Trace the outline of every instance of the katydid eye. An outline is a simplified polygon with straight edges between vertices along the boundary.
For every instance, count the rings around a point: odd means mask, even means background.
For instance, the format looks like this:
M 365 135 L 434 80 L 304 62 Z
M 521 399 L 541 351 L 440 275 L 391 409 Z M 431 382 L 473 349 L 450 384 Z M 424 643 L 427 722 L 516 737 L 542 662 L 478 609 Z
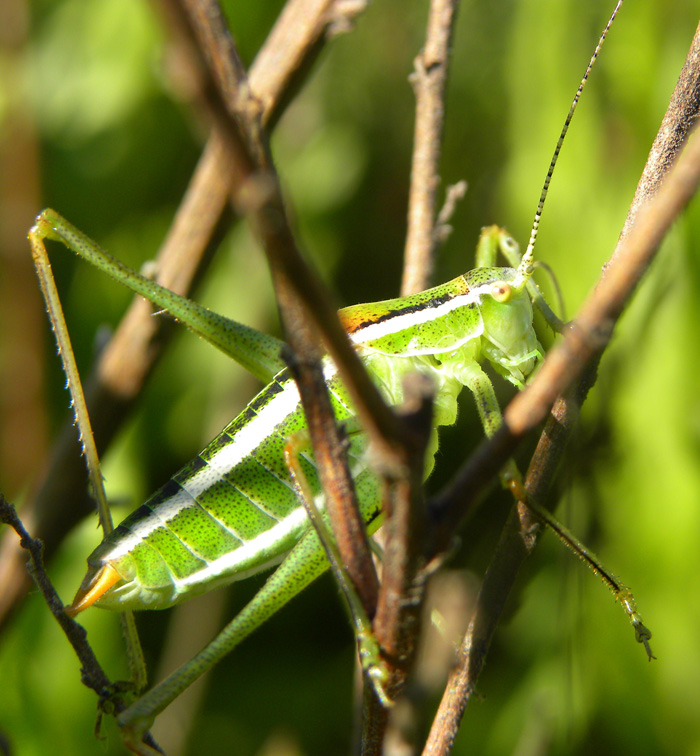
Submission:
M 490 288 L 491 294 L 496 301 L 502 303 L 507 303 L 512 297 L 512 287 L 508 283 L 501 281 L 492 283 Z

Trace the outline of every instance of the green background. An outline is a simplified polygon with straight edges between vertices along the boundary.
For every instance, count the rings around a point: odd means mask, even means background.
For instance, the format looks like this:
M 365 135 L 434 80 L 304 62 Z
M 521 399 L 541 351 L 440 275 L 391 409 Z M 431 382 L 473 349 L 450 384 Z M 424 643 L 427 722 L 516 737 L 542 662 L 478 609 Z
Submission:
M 700 213 L 696 202 L 674 229 L 616 332 L 562 473 L 565 490 L 558 513 L 635 592 L 659 660 L 650 664 L 605 588 L 549 534 L 524 570 L 521 593 L 498 632 L 475 698 L 467 709 L 454 754 L 697 754 L 700 750 L 700 603 L 696 586 L 700 572 L 700 253 Z M 155 254 L 200 152 L 205 126 L 178 97 L 163 66 L 164 33 L 153 7 L 138 0 L 32 2 L 27 39 L 16 48 L 4 40 L 0 99 L 4 156 L 10 149 L 7 124 L 22 109 L 40 164 L 28 162 L 15 185 L 3 188 L 3 212 L 26 214 L 26 229 L 42 206 L 51 206 L 135 268 Z M 275 131 L 273 149 L 303 247 L 329 284 L 339 306 L 395 296 L 399 288 L 414 107 L 408 76 L 425 34 L 426 3 L 377 0 L 358 20 L 354 33 L 332 40 Z M 442 167 L 443 183 L 466 179 L 470 190 L 453 218 L 454 233 L 439 255 L 436 283 L 470 269 L 480 227 L 498 222 L 525 243 L 544 177 L 564 116 L 612 3 L 571 0 L 464 2 L 456 28 Z M 555 270 L 571 317 L 595 282 L 612 249 L 697 23 L 697 4 L 673 0 L 627 1 L 582 100 L 553 181 L 536 253 Z M 351 737 L 353 647 L 351 633 L 331 579 L 325 577 L 221 664 L 212 674 L 186 747 L 170 746 L 169 754 L 347 753 Z M 210 348 L 184 332 L 162 362 L 136 414 L 104 461 L 109 494 L 126 513 L 199 449 L 252 397 L 256 384 Z M 36 593 L 32 593 L 0 644 L 0 730 L 22 756 L 53 753 L 122 753 L 113 725 L 106 725 L 107 746 L 93 740 L 95 697 L 80 685 L 77 661 Z M 208 306 L 269 332 L 279 333 L 265 262 L 243 223 L 234 224 L 196 297 Z M 68 397 L 48 329 L 40 322 L 42 347 L 31 354 L 33 376 L 44 376 L 36 395 L 36 424 L 2 442 L 15 455 L 0 458 L 0 490 L 20 504 L 50 439 L 67 413 Z M 115 324 L 130 298 L 121 288 L 56 248 L 54 262 L 80 365 L 89 366 L 101 326 Z M 208 621 L 219 626 L 261 583 L 257 578 L 189 606 L 168 629 L 169 613 L 139 616 L 151 671 L 167 644 L 185 659 L 202 644 L 194 636 Z M 506 498 L 495 495 L 472 524 L 452 565 L 481 575 L 508 508 Z M 238 0 L 226 9 L 245 63 L 250 62 L 283 3 Z M 28 394 L 34 384 L 17 386 L 15 343 L 34 343 L 36 321 L 5 312 L 0 326 L 0 392 L 8 397 Z M 480 437 L 473 407 L 465 394 L 459 426 L 446 432 L 430 487 L 439 487 Z M 74 532 L 50 569 L 66 601 L 82 578 L 85 557 L 98 541 L 93 521 Z M 111 676 L 125 675 L 116 616 L 92 610 L 80 618 Z M 164 744 L 187 715 L 177 713 L 154 731 Z M 20 300 L 40 308 L 32 280 L 25 278 Z M 2 255 L 0 273 L 7 284 L 17 262 Z

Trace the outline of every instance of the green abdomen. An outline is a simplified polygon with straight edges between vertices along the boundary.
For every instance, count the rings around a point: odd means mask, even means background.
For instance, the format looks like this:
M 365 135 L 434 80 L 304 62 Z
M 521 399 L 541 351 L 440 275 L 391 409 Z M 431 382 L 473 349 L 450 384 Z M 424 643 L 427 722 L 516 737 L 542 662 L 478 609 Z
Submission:
M 308 526 L 308 520 L 292 486 L 283 455 L 288 437 L 306 427 L 295 383 L 282 371 L 214 441 L 130 516 L 93 552 L 88 561 L 93 567 L 110 562 L 127 580 L 106 593 L 97 605 L 119 608 L 162 608 L 223 583 L 248 576 L 280 561 Z M 375 484 L 369 472 L 360 474 L 360 494 L 369 519 L 378 513 Z M 318 476 L 309 451 L 301 455 L 301 462 L 312 491 L 319 494 Z M 331 392 L 336 415 L 341 420 L 352 414 L 340 392 Z M 351 465 L 358 470 L 363 445 L 356 442 L 351 450 Z

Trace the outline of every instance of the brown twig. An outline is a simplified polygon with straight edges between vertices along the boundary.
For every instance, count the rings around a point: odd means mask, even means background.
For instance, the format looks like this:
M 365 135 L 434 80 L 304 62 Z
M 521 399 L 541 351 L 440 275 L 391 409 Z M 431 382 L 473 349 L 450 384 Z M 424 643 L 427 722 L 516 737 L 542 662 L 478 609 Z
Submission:
M 385 545 L 384 569 L 377 612 L 373 628 L 390 670 L 389 694 L 393 697 L 403 689 L 415 657 L 426 576 L 425 544 L 426 516 L 422 492 L 422 471 L 428 428 L 422 427 L 415 442 L 397 450 L 410 474 L 394 480 L 391 474 L 384 478 L 389 482 L 384 499 L 384 511 L 387 518 L 383 537 Z M 434 251 L 444 234 L 446 220 L 461 190 L 452 188 L 438 221 L 436 217 L 436 194 L 439 183 L 438 173 L 445 113 L 446 86 L 449 67 L 450 44 L 456 16 L 457 0 L 433 0 L 430 6 L 425 47 L 415 59 L 415 71 L 411 78 L 417 99 L 407 233 L 401 294 L 405 295 L 428 288 L 432 271 Z M 366 689 L 363 704 L 363 754 L 382 753 L 389 714 Z M 418 384 L 412 388 L 416 402 L 424 408 L 427 389 Z
M 528 388 L 513 399 L 504 412 L 504 426 L 468 460 L 449 488 L 439 494 L 430 503 L 436 519 L 436 543 L 448 544 L 454 526 L 453 517 L 459 518 L 470 509 L 495 473 L 512 453 L 523 436 L 542 421 L 558 396 L 567 390 L 590 362 L 600 354 L 609 343 L 615 323 L 656 253 L 664 235 L 693 196 L 700 174 L 697 162 L 700 158 L 700 146 L 692 141 L 669 173 L 657 196 L 639 212 L 633 231 L 620 243 L 599 284 L 589 297 L 561 343 L 553 348 L 540 371 Z
M 425 47 L 414 60 L 415 71 L 410 78 L 416 97 L 416 117 L 410 186 L 407 235 L 404 255 L 405 261 L 401 294 L 406 295 L 421 291 L 430 285 L 434 254 L 439 238 L 435 233 L 437 211 L 436 195 L 440 180 L 438 171 L 445 115 L 445 92 L 449 66 L 450 46 L 458 4 L 458 0 L 431 0 Z
M 383 509 L 385 514 L 383 575 L 373 630 L 389 671 L 388 694 L 393 701 L 403 691 L 416 654 L 416 646 L 420 632 L 420 620 L 427 576 L 424 537 L 427 531 L 426 514 L 423 491 L 423 477 L 425 454 L 432 423 L 432 405 L 435 389 L 431 380 L 416 373 L 407 376 L 404 383 L 405 402 L 399 409 L 407 428 L 406 443 L 396 454 L 402 456 L 403 475 L 397 476 L 390 470 L 384 471 L 385 493 L 383 499 Z M 382 753 L 389 713 L 365 687 L 363 707 L 362 753 L 366 756 Z
M 693 191 L 692 184 L 697 185 L 700 168 L 700 142 L 696 139 L 681 158 L 679 168 L 665 178 L 682 145 L 676 134 L 697 119 L 698 97 L 682 97 L 683 92 L 696 91 L 700 69 L 697 64 L 699 37 L 696 33 L 686 64 L 646 165 L 640 185 L 647 202 L 659 192 L 662 181 L 666 180 L 663 197 L 651 207 L 640 210 L 640 187 L 630 210 L 630 216 L 638 216 L 636 224 L 632 225 L 629 216 L 625 226 L 632 233 L 623 235 L 604 274 L 604 279 L 611 274 L 621 284 L 616 293 L 599 295 L 610 302 L 609 307 L 590 303 L 581 311 L 596 314 L 603 327 L 609 317 L 616 317 L 633 292 L 636 282 L 643 273 L 651 248 L 634 256 L 629 249 L 647 242 L 647 232 L 652 245 L 658 243 L 656 228 L 667 228 L 680 210 L 679 206 Z M 500 615 L 520 567 L 535 545 L 541 528 L 526 506 L 521 504 L 511 514 L 486 574 L 479 596 L 476 611 L 460 651 L 459 662 L 452 675 L 436 717 L 424 753 L 435 756 L 449 753 L 465 708 L 475 687 Z M 597 360 L 595 356 L 573 390 L 556 401 L 532 459 L 525 483 L 527 491 L 538 501 L 545 503 L 551 498 L 552 482 L 580 407 L 595 379 Z M 588 328 L 595 327 L 589 313 Z M 521 417 L 530 417 L 525 411 Z
M 557 396 L 570 386 L 591 359 L 604 350 L 610 340 L 614 326 L 641 279 L 654 258 L 667 232 L 693 196 L 700 180 L 700 142 L 692 139 L 655 197 L 639 210 L 634 226 L 617 247 L 614 255 L 595 291 L 590 295 L 562 342 L 553 349 L 537 378 L 527 390 L 514 398 L 504 414 L 505 423 L 515 435 L 520 435 L 541 422 Z
M 48 444 L 48 420 L 44 398 L 44 362 L 40 358 L 45 326 L 36 279 L 27 249 L 26 234 L 40 201 L 40 161 L 37 129 L 32 108 L 25 96 L 11 81 L 12 73 L 21 70 L 29 45 L 30 4 L 25 0 L 9 0 L 0 6 L 0 46 L 5 63 L 0 74 L 0 87 L 4 91 L 3 126 L 0 136 L 0 226 L 2 237 L 0 248 L 0 322 L 13 324 L 12 328 L 3 328 L 0 334 L 0 353 L 13 356 L 4 360 L 3 390 L 0 394 L 0 457 L 3 461 L 3 484 L 9 494 L 21 489 L 29 475 L 37 475 L 36 460 L 44 457 Z
M 328 39 L 342 31 L 346 33 L 353 29 L 352 22 L 361 6 L 345 7 L 336 0 L 288 0 L 281 12 L 278 19 L 249 70 L 248 77 L 252 93 L 261 104 L 263 125 L 270 131 L 273 127 L 294 93 L 298 90 Z
M 675 160 L 681 148 L 698 119 L 698 103 L 700 99 L 700 24 L 692 41 L 688 54 L 657 135 L 652 146 L 621 234 L 623 238 L 630 232 L 640 208 L 657 193 L 663 177 Z
M 0 521 L 10 526 L 18 534 L 20 547 L 29 554 L 28 571 L 41 593 L 45 601 L 73 648 L 81 664 L 81 681 L 98 695 L 101 709 L 106 704 L 117 714 L 127 708 L 119 689 L 129 690 L 118 683 L 113 684 L 102 669 L 88 641 L 85 629 L 67 615 L 59 597 L 45 570 L 43 556 L 43 543 L 29 535 L 13 506 L 0 493 Z M 144 743 L 159 752 L 161 751 L 148 732 L 144 734 Z
M 321 310 L 326 339 L 329 325 L 334 331 L 330 339 L 341 340 L 340 351 L 349 350 L 359 366 L 359 360 L 352 350 L 328 296 L 301 257 L 287 218 L 280 187 L 264 135 L 249 114 L 245 76 L 241 64 L 231 63 L 236 57 L 235 48 L 216 1 L 192 2 L 184 0 L 183 7 L 214 78 L 206 89 L 210 110 L 218 126 L 226 136 L 231 151 L 236 153 L 238 164 L 246 178 L 234 198 L 237 205 L 245 210 L 268 258 L 287 338 L 295 354 L 295 372 L 305 412 L 312 419 L 309 428 L 333 528 L 339 527 L 338 547 L 368 615 L 373 616 L 376 600 L 377 582 L 345 455 L 343 439 L 333 419 L 332 407 L 321 369 L 317 333 L 308 326 L 304 314 L 308 309 L 309 291 L 314 294 L 313 307 L 316 314 Z M 202 65 L 201 76 L 208 74 Z
M 433 239 L 435 245 L 443 244 L 448 238 L 452 232 L 452 227 L 448 224 L 456 209 L 457 203 L 466 196 L 467 188 L 467 182 L 463 180 L 447 187 L 445 199 L 443 206 L 438 214 L 433 231 Z

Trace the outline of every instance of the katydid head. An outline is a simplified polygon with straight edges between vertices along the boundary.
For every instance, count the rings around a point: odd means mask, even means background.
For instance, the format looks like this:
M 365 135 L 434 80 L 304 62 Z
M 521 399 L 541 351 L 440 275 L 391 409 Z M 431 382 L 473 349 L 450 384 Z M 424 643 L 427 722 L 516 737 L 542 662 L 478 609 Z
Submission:
M 519 269 L 509 268 L 478 268 L 464 276 L 466 283 L 478 296 L 478 307 L 483 327 L 481 338 L 481 351 L 496 371 L 516 386 L 522 388 L 526 380 L 545 355 L 533 329 L 533 311 L 530 297 Z
M 534 259 L 533 255 L 534 241 L 532 236 L 525 255 L 521 256 L 518 244 L 514 238 L 504 229 L 496 225 L 492 225 L 482 229 L 477 248 L 476 256 L 477 268 L 484 269 L 494 268 L 499 257 L 502 256 L 511 268 L 515 269 L 516 276 L 504 282 L 507 286 L 501 294 L 495 293 L 496 298 L 501 297 L 504 301 L 509 298 L 508 289 L 517 295 L 522 292 L 528 284 L 534 270 Z M 536 228 L 533 234 L 536 238 Z

